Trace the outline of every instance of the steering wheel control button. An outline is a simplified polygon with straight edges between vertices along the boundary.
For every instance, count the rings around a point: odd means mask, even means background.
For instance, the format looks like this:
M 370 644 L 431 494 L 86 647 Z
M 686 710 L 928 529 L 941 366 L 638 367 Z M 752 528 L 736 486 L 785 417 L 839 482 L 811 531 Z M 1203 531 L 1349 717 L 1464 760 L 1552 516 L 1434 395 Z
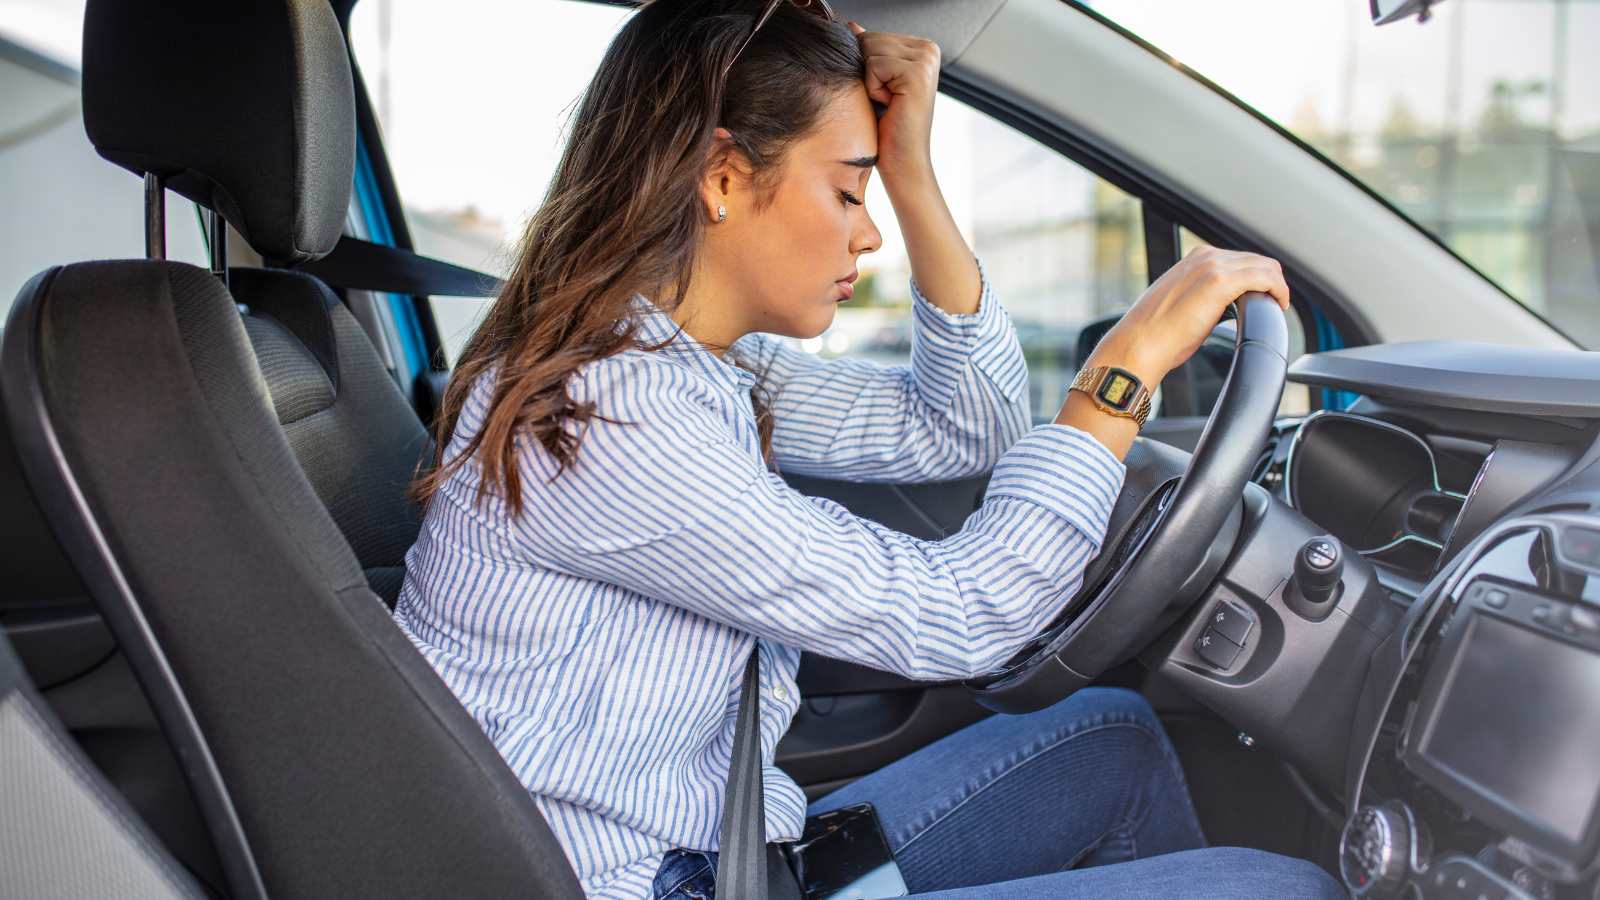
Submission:
M 1503 590 L 1496 588 L 1492 588 L 1485 591 L 1482 596 L 1482 601 L 1483 605 L 1495 609 L 1505 609 L 1509 600 L 1509 595 Z
M 1209 627 L 1228 640 L 1242 648 L 1247 645 L 1247 639 L 1254 622 L 1254 617 L 1248 610 L 1236 604 L 1226 601 L 1221 601 L 1213 609 L 1208 620 Z
M 1208 625 L 1194 644 L 1196 654 L 1206 663 L 1216 669 L 1225 670 L 1232 666 L 1242 650 L 1242 647 L 1220 634 L 1214 626 Z

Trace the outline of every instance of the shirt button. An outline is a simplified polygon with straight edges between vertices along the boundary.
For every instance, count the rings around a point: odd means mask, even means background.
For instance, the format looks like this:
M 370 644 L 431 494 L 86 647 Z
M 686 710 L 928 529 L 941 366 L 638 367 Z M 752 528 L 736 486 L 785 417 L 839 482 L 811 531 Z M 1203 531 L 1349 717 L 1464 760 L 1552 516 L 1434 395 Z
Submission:
M 785 688 L 782 684 L 777 684 L 772 687 L 771 693 L 775 700 L 784 701 L 787 697 L 787 692 Z

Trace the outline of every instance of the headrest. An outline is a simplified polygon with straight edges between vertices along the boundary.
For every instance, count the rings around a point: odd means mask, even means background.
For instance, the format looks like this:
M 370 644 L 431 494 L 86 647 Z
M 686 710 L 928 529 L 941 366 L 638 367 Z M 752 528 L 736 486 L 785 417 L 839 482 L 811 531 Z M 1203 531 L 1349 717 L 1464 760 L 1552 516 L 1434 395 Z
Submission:
M 301 263 L 329 252 L 338 240 L 347 214 L 355 156 L 354 90 L 348 54 L 337 20 L 326 0 L 88 0 L 83 52 L 83 113 L 88 136 L 103 157 L 136 173 L 160 175 L 169 188 L 223 215 L 262 257 L 279 264 Z

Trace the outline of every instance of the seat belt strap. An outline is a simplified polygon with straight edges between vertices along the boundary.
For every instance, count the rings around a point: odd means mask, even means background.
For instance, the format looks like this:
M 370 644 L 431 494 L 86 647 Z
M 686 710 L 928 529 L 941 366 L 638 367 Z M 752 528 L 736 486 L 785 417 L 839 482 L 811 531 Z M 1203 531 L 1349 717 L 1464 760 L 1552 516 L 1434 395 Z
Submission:
M 763 787 L 759 725 L 759 648 L 753 645 L 745 670 L 737 716 L 720 833 L 720 846 L 715 893 L 718 900 L 760 900 L 767 897 L 768 880 Z
M 294 269 L 314 276 L 334 287 L 422 296 L 494 297 L 499 292 L 504 283 L 492 275 L 420 255 L 406 249 L 375 243 L 344 235 L 326 256 L 296 265 Z

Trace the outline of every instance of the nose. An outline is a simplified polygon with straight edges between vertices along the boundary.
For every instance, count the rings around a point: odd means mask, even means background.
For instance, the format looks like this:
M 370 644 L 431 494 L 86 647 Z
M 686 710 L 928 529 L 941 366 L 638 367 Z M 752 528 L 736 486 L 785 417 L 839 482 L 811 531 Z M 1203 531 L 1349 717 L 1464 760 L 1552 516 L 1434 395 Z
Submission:
M 856 255 L 873 252 L 879 249 L 882 243 L 882 236 L 865 208 L 860 207 L 861 213 L 858 224 L 852 235 L 851 246 L 851 254 Z

